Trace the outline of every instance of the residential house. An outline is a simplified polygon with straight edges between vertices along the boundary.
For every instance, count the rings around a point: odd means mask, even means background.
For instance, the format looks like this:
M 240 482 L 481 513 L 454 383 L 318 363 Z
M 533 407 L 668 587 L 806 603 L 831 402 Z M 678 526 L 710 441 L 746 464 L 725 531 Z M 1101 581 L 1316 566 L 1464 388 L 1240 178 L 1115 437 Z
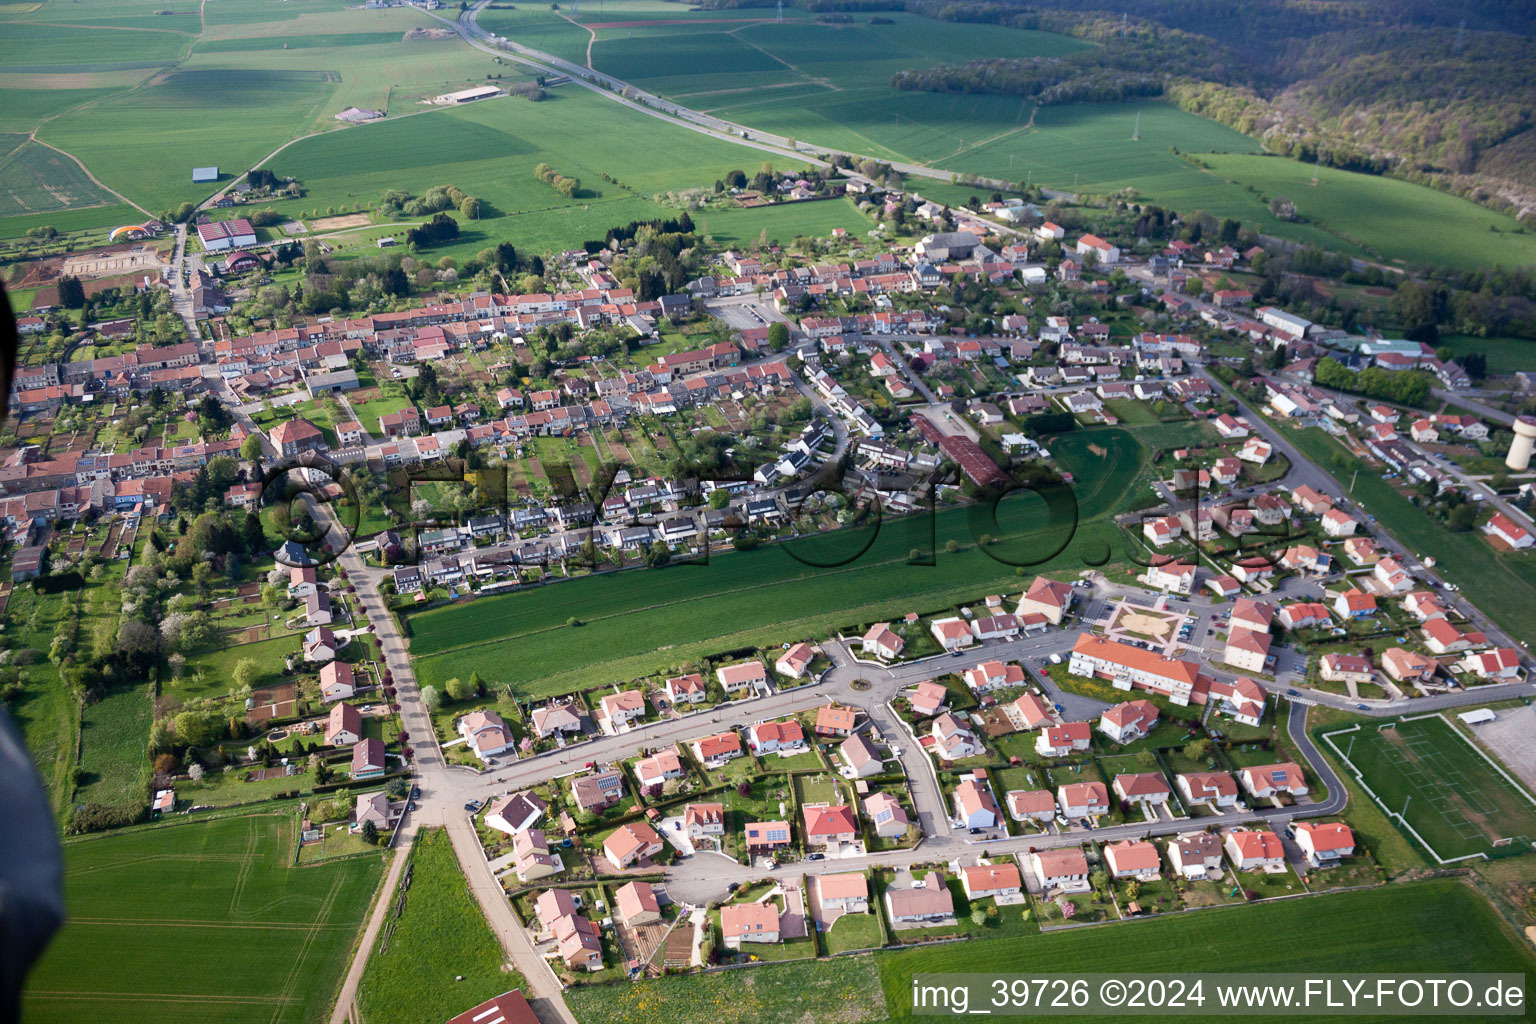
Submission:
M 1179 774 L 1175 780 L 1182 797 L 1187 804 L 1206 804 L 1218 809 L 1229 809 L 1236 806 L 1239 796 L 1237 781 L 1229 774 L 1224 772 L 1193 772 Z
M 979 864 L 975 866 L 962 868 L 960 872 L 962 887 L 969 900 L 1018 896 L 1022 893 L 1023 881 L 1017 866 L 1009 862 Z
M 671 781 L 684 777 L 685 771 L 681 758 L 673 749 L 660 750 L 653 755 L 642 759 L 635 764 L 634 771 L 639 784 L 643 786 L 659 786 Z
M 615 803 L 624 796 L 623 776 L 617 771 L 608 770 L 576 778 L 570 784 L 572 797 L 580 810 L 591 813 L 598 812 Z
M 1355 844 L 1353 832 L 1347 825 L 1339 822 L 1316 823 L 1312 822 L 1300 822 L 1295 825 L 1296 841 L 1312 868 L 1334 867 L 1342 858 L 1353 856 Z
M 802 642 L 794 645 L 782 654 L 775 664 L 776 671 L 780 674 L 793 679 L 802 679 L 818 652 L 810 645 Z
M 854 913 L 868 913 L 868 885 L 864 874 L 860 872 L 845 873 L 821 875 L 818 879 L 818 896 L 823 912 Z
M 645 714 L 646 703 L 643 693 L 637 689 L 631 689 L 604 696 L 599 702 L 600 716 L 608 722 L 610 729 L 616 732 L 623 730 L 632 723 L 643 718 Z
M 1385 673 L 1396 682 L 1416 683 L 1429 681 L 1435 676 L 1439 668 L 1439 663 L 1433 659 L 1421 654 L 1398 647 L 1391 647 L 1380 656 L 1381 666 Z
M 944 880 L 937 872 L 929 871 L 918 886 L 916 882 L 912 888 L 903 889 L 887 888 L 885 895 L 888 916 L 893 925 L 927 923 L 953 918 L 954 914 L 953 898 Z
M 683 818 L 684 828 L 692 839 L 709 836 L 722 836 L 724 832 L 724 806 L 720 803 L 690 803 L 685 806 Z
M 947 712 L 935 718 L 931 727 L 932 749 L 942 760 L 953 761 L 980 755 L 985 749 L 972 730 L 953 714 Z
M 1256 799 L 1269 799 L 1285 793 L 1293 797 L 1304 795 L 1309 792 L 1302 769 L 1295 763 L 1286 762 L 1268 765 L 1244 767 L 1240 771 L 1240 778 L 1244 788 Z
M 778 848 L 790 846 L 792 839 L 791 829 L 787 821 L 769 821 L 767 822 L 748 822 L 744 828 L 744 842 L 749 852 L 771 851 Z
M 1117 799 L 1127 804 L 1153 808 L 1151 813 L 1156 813 L 1156 808 L 1167 803 L 1171 799 L 1172 791 L 1163 775 L 1159 772 L 1147 772 L 1143 773 L 1124 773 L 1116 776 L 1113 785 L 1113 790 Z
M 654 828 L 643 822 L 632 822 L 620 826 L 604 842 L 603 847 L 605 859 L 616 870 L 624 870 L 637 863 L 652 858 L 663 849 L 664 843 Z
M 743 943 L 777 943 L 779 939 L 779 915 L 777 903 L 771 900 L 760 902 L 727 905 L 720 908 L 720 916 L 722 936 L 725 946 L 738 950 Z
M 616 891 L 615 896 L 616 908 L 619 919 L 631 927 L 656 923 L 661 920 L 660 904 L 651 885 L 642 881 L 630 881 Z
M 1030 865 L 1044 893 L 1087 893 L 1091 888 L 1088 878 L 1089 872 L 1086 858 L 1080 848 L 1062 848 L 1039 850 L 1029 854 Z
M 990 789 L 974 776 L 968 776 L 955 787 L 954 796 L 956 820 L 963 828 L 994 828 L 1001 822 L 1001 816 Z
M 343 700 L 354 696 L 356 689 L 354 673 L 351 665 L 344 662 L 331 661 L 323 666 L 319 674 L 320 691 L 323 699 L 327 702 Z
M 1232 865 L 1239 871 L 1282 871 L 1285 863 L 1284 849 L 1279 838 L 1274 832 L 1266 830 L 1234 830 L 1227 833 L 1224 846 Z
M 1038 754 L 1043 757 L 1059 758 L 1068 756 L 1072 753 L 1086 751 L 1090 748 L 1092 727 L 1086 722 L 1067 722 L 1042 728 L 1037 737 L 1035 747 Z
M 834 847 L 853 842 L 857 839 L 857 827 L 852 809 L 845 805 L 831 805 L 819 804 L 802 807 L 803 823 L 808 844 L 817 847 Z
M 686 703 L 691 704 L 700 703 L 707 699 L 707 688 L 700 674 L 695 673 L 667 679 L 664 688 L 665 693 L 674 705 Z
M 1048 790 L 1010 790 L 1005 795 L 1005 801 L 1010 817 L 1017 821 L 1033 821 L 1042 825 L 1048 823 L 1057 813 L 1055 796 Z
M 749 687 L 766 686 L 768 678 L 766 671 L 761 661 L 754 660 L 747 662 L 721 667 L 716 670 L 717 679 L 727 694 L 735 693 Z
M 535 824 L 547 809 L 547 803 L 534 793 L 526 790 L 496 798 L 487 807 L 484 822 L 488 826 L 515 836 Z
M 1320 661 L 1320 676 L 1324 681 L 1364 683 L 1371 682 L 1374 676 L 1374 671 L 1370 658 L 1364 655 L 1331 652 L 1324 655 Z
M 976 642 L 971 630 L 966 621 L 958 616 L 933 620 L 931 627 L 933 635 L 945 651 L 954 651 L 970 646 Z
M 873 624 L 861 639 L 861 653 L 872 654 L 889 661 L 898 657 L 906 645 L 904 639 L 894 632 L 888 623 Z
M 1064 784 L 1058 787 L 1057 795 L 1058 805 L 1063 815 L 1072 819 L 1094 817 L 1108 813 L 1111 807 L 1107 788 L 1101 781 Z
M 694 754 L 703 765 L 710 768 L 715 768 L 744 755 L 744 749 L 740 736 L 733 731 L 701 738 L 693 742 Z
M 1206 880 L 1221 873 L 1222 861 L 1222 842 L 1216 835 L 1207 832 L 1181 833 L 1170 841 L 1167 848 L 1169 862 L 1175 872 L 1188 880 Z
M 374 738 L 366 738 L 353 745 L 350 777 L 355 780 L 380 777 L 386 773 L 387 767 L 385 748 L 382 740 Z
M 1149 700 L 1140 699 L 1115 705 L 1103 712 L 1098 724 L 1098 729 L 1116 743 L 1130 743 L 1144 738 L 1155 728 L 1159 715 L 1158 707 Z
M 883 771 L 884 762 L 870 742 L 864 736 L 856 734 L 848 737 L 838 748 L 838 754 L 853 777 L 864 778 L 879 774 Z
M 759 755 L 778 752 L 797 752 L 805 749 L 805 738 L 803 729 L 798 722 L 792 720 L 767 722 L 754 725 L 747 731 L 747 740 L 753 752 Z
M 331 708 L 324 736 L 327 746 L 351 746 L 361 740 L 361 717 L 355 705 L 345 703 L 338 703 Z
M 1155 843 L 1143 840 L 1130 840 L 1106 845 L 1104 849 L 1105 862 L 1112 878 L 1132 878 L 1142 881 L 1156 880 L 1160 875 L 1161 860 Z
M 946 705 L 949 691 L 942 685 L 932 681 L 926 681 L 919 684 L 909 696 L 909 703 L 914 713 L 921 717 L 927 717 L 938 714 Z
M 840 706 L 834 703 L 818 708 L 814 728 L 816 736 L 847 737 L 852 733 L 857 719 L 858 711 L 854 708 Z
M 882 838 L 903 838 L 912 822 L 896 797 L 884 792 L 878 792 L 867 797 L 864 801 L 863 809 L 866 816 L 873 822 L 875 833 Z
M 497 711 L 476 710 L 458 719 L 456 731 L 466 742 L 467 747 L 478 757 L 484 760 L 513 749 L 515 745 L 512 734 Z
M 1054 581 L 1042 576 L 1037 576 L 1020 600 L 1015 613 L 1021 617 L 1030 613 L 1043 615 L 1052 625 L 1060 625 L 1074 600 L 1074 590 L 1069 584 L 1059 581 Z

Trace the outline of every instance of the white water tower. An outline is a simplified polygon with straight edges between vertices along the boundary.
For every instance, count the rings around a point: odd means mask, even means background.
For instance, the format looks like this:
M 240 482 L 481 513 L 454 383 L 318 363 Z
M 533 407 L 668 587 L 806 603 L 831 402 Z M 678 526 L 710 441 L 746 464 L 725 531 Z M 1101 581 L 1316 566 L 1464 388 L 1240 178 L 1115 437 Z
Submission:
M 1506 466 L 1513 470 L 1522 471 L 1529 468 L 1536 443 L 1536 416 L 1519 416 L 1513 424 L 1514 436 L 1505 461 Z

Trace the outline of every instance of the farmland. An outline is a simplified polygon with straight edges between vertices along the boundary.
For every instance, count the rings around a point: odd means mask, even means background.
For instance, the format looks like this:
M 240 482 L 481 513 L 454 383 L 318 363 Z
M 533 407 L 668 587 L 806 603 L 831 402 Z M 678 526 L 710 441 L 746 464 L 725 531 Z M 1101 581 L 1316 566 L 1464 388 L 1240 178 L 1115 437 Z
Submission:
M 395 897 L 404 902 L 392 927 L 384 930 L 373 951 L 359 987 L 358 1010 L 367 1024 L 435 1024 L 522 983 L 516 974 L 502 971 L 502 950 L 469 892 L 446 832 L 440 829 L 422 831 L 412 853 L 410 886 Z
M 29 979 L 24 1018 L 32 1022 L 73 1021 L 99 1016 L 110 1003 L 124 1016 L 173 1024 L 177 1022 L 308 1022 L 323 1018 L 380 872 L 379 858 L 365 857 L 306 868 L 289 867 L 294 837 L 291 815 L 259 815 L 185 824 L 73 842 L 66 846 L 66 895 L 71 917 Z
M 1362 777 L 1389 814 L 1399 815 L 1439 859 L 1446 860 L 1489 852 L 1497 839 L 1513 837 L 1517 844 L 1528 845 L 1536 836 L 1536 807 L 1529 795 L 1495 769 L 1463 736 L 1440 717 L 1425 717 L 1385 723 L 1367 723 L 1358 730 L 1331 732 L 1329 742 Z
M 116 201 L 91 181 L 74 161 L 36 142 L 25 142 L 7 152 L 0 160 L 0 217 L 47 211 L 53 209 L 72 209 L 110 204 Z
M 878 958 L 882 986 L 894 1020 L 913 1019 L 901 1010 L 910 1006 L 911 976 L 924 972 L 1012 972 L 1027 958 L 1029 970 L 1041 972 L 1164 971 L 1169 963 L 1218 956 L 1223 970 L 1272 972 L 1334 970 L 1411 972 L 1418 970 L 1530 971 L 1536 959 L 1515 937 L 1491 907 L 1471 889 L 1454 882 L 1432 882 L 1407 888 L 1379 889 L 1166 917 L 1128 927 L 1074 930 L 1016 940 L 986 942 L 883 955 Z
M 1463 199 L 1399 180 L 1324 168 L 1319 169 L 1283 158 L 1232 154 L 1201 157 L 1216 177 L 1254 188 L 1260 195 L 1285 195 L 1296 203 L 1299 215 L 1314 222 L 1346 244 L 1353 241 L 1384 258 L 1411 263 L 1437 263 L 1465 269 L 1495 265 L 1516 266 L 1536 263 L 1536 238 L 1521 230 L 1514 220 Z M 1261 219 L 1259 195 L 1249 195 L 1246 209 L 1228 214 L 1250 222 Z
M 1216 957 L 1225 971 L 1336 971 L 1343 962 L 1356 971 L 1531 971 L 1536 960 L 1487 903 L 1470 888 L 1449 880 L 1164 917 L 1140 923 L 980 941 L 816 963 L 761 967 L 722 975 L 699 975 L 618 987 L 575 989 L 566 997 L 582 1024 L 620 1024 L 653 1019 L 658 1006 L 677 1024 L 759 1024 L 783 1019 L 779 999 L 794 998 L 810 1019 L 849 1022 L 917 1019 L 910 1013 L 912 976 L 922 972 L 1017 973 L 1023 964 L 1036 973 L 1164 971 L 1171 961 Z M 1249 1014 L 1211 1020 L 1269 1020 Z M 878 968 L 879 988 L 867 979 Z
M 438 685 L 476 671 L 491 685 L 511 684 L 520 694 L 539 696 L 656 671 L 696 655 L 826 632 L 848 622 L 942 607 L 1018 580 L 1015 568 L 976 548 L 975 538 L 989 532 L 999 541 L 995 551 L 1019 561 L 1070 541 L 1057 557 L 1024 573 L 1081 568 L 1083 553 L 1106 554 L 1114 529 L 1098 521 L 1124 496 L 1124 483 L 1135 476 L 1144 452 L 1127 432 L 1093 432 L 1107 454 L 1076 467 L 1082 526 L 1073 537 L 1069 524 L 1050 525 L 1037 499 L 1020 497 L 1003 501 L 995 524 L 981 507 L 943 511 L 936 517 L 936 566 L 907 565 L 923 523 L 915 517 L 885 523 L 872 542 L 862 531 L 816 539 L 815 561 L 827 564 L 831 552 L 868 550 L 847 565 L 820 569 L 798 562 L 778 546 L 713 557 L 708 566 L 677 566 L 655 571 L 608 574 L 560 584 L 534 592 L 481 598 L 472 603 L 430 611 L 411 617 L 412 652 L 422 684 Z M 951 539 L 960 547 L 955 553 L 944 550 Z M 584 623 L 574 628 L 565 624 L 573 617 Z M 676 648 L 657 656 L 657 647 Z
M 770 965 L 749 970 L 669 978 L 638 984 L 575 987 L 566 993 L 567 1001 L 581 1024 L 652 1024 L 661 1016 L 678 1024 L 762 1024 L 785 1020 L 784 1006 L 794 1006 L 797 1019 L 855 1024 L 869 1024 L 886 1019 L 874 960 L 867 955 L 809 964 Z

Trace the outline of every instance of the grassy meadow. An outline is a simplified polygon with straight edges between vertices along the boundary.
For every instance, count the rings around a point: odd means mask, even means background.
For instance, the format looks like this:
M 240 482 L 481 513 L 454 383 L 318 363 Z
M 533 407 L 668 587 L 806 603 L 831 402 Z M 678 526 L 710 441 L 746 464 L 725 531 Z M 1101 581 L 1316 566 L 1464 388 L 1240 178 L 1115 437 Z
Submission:
M 410 886 L 396 891 L 403 903 L 392 926 L 381 932 L 359 986 L 357 1007 L 366 1024 L 435 1024 L 500 993 L 523 986 L 517 973 L 503 970 L 502 950 L 468 888 L 446 832 L 439 828 L 421 832 L 412 855 Z
M 1344 963 L 1357 972 L 1472 971 L 1530 972 L 1536 960 L 1490 905 L 1471 888 L 1453 881 L 1432 882 L 1162 917 L 1134 924 L 1072 930 L 1014 940 L 987 941 L 880 955 L 877 959 L 886 1002 L 893 1021 L 911 1020 L 911 978 L 918 973 L 952 972 L 1003 973 L 1167 972 L 1173 964 L 1208 961 L 1221 964 L 1218 970 L 1272 972 L 1338 971 Z M 1276 1019 L 1247 1014 L 1206 1018 L 1250 1021 Z M 1390 1014 L 1356 1019 L 1390 1021 Z
M 254 815 L 95 837 L 66 844 L 66 895 L 70 918 L 27 981 L 22 1018 L 34 1024 L 80 1020 L 108 1014 L 111 1018 L 225 1024 L 273 1024 L 324 1019 L 380 873 L 381 858 L 371 856 L 300 868 L 291 867 L 294 820 L 291 815 Z

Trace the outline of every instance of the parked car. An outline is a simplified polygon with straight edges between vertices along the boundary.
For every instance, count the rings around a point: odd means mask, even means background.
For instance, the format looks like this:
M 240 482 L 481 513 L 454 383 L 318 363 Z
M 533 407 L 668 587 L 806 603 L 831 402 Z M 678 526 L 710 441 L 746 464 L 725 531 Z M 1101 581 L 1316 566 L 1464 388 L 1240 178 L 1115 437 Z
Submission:
M 1300 696 L 1300 692 L 1296 689 L 1292 688 L 1287 690 L 1287 696 Z
M 1362 703 L 1355 704 L 1356 709 L 1364 711 L 1367 710 L 1371 710 L 1368 706 Z
M 806 860 L 809 861 L 819 861 L 825 859 L 825 854 L 819 853 L 812 853 L 807 855 Z

